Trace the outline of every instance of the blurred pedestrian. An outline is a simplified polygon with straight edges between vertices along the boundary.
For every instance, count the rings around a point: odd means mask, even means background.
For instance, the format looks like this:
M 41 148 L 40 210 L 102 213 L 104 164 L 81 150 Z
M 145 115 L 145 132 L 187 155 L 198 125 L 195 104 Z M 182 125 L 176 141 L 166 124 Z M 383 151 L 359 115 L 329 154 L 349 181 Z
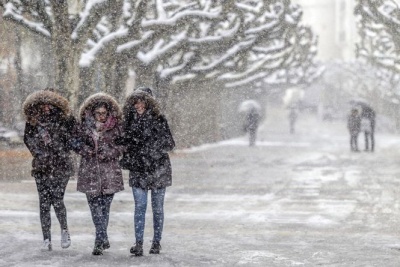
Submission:
M 136 256 L 143 256 L 143 244 L 148 191 L 151 191 L 151 201 L 153 216 L 153 227 L 154 233 L 151 248 L 149 254 L 159 254 L 161 249 L 160 243 L 162 236 L 164 221 L 164 200 L 167 187 L 172 185 L 172 169 L 168 153 L 176 146 L 166 118 L 161 112 L 157 101 L 148 93 L 135 90 L 127 99 L 124 105 L 123 112 L 124 116 L 123 137 L 118 142 L 126 147 L 126 151 L 121 161 L 121 166 L 129 171 L 129 184 L 132 188 L 135 205 L 134 217 L 135 237 L 136 241 L 135 245 L 129 251 Z
M 350 110 L 352 111 L 351 112 L 348 117 L 347 126 L 348 129 L 350 134 L 350 145 L 351 151 L 356 152 L 358 152 L 358 136 L 360 132 L 361 128 L 361 117 L 360 117 L 358 109 L 354 108 Z
M 77 137 L 80 145 L 77 151 L 81 156 L 81 158 L 78 175 L 77 190 L 86 194 L 87 199 L 95 229 L 95 243 L 92 255 L 102 255 L 104 250 L 110 248 L 110 244 L 107 232 L 111 204 L 115 193 L 124 190 L 122 173 L 119 163 L 119 158 L 121 154 L 121 148 L 115 144 L 115 140 L 120 136 L 121 132 L 120 126 L 122 113 L 118 104 L 112 96 L 102 93 L 98 93 L 91 96 L 85 100 L 80 109 L 80 125 Z
M 28 96 L 23 105 L 24 113 L 26 117 L 26 123 L 24 135 L 24 142 L 31 153 L 33 157 L 32 166 L 32 175 L 35 179 L 39 196 L 40 212 L 40 218 L 43 236 L 43 244 L 41 249 L 45 251 L 52 251 L 51 234 L 51 221 L 50 208 L 53 207 L 61 227 L 61 248 L 68 248 L 71 243 L 67 220 L 67 213 L 64 201 L 64 195 L 69 179 L 74 173 L 73 163 L 70 156 L 71 144 L 71 138 L 75 130 L 76 122 L 74 118 L 70 113 L 69 104 L 67 100 L 52 89 L 44 89 L 46 90 L 37 91 Z
M 297 108 L 291 107 L 290 108 L 288 118 L 289 118 L 290 134 L 294 134 L 295 132 L 295 124 L 297 120 L 298 114 L 297 110 L 295 109 Z
M 249 146 L 254 146 L 255 144 L 257 131 L 259 124 L 260 119 L 260 115 L 259 110 L 255 107 L 251 107 L 247 113 L 246 116 L 244 124 L 244 130 L 249 133 Z
M 372 141 L 371 135 L 372 135 L 372 131 L 371 122 L 368 118 L 364 117 L 361 117 L 361 132 L 365 133 L 364 134 L 365 146 L 365 151 L 369 151 L 370 145 L 369 147 L 370 140 Z M 372 142 L 371 143 L 371 151 L 373 151 L 372 146 Z
M 368 131 L 364 131 L 365 137 L 365 150 L 368 151 L 369 149 L 369 143 L 371 144 L 370 147 L 370 151 L 373 152 L 374 150 L 375 144 L 374 135 L 376 119 L 376 114 L 373 108 L 367 105 L 361 105 L 361 117 L 362 119 L 366 119 L 369 123 Z M 364 122 L 365 126 L 367 126 L 366 123 L 368 122 Z

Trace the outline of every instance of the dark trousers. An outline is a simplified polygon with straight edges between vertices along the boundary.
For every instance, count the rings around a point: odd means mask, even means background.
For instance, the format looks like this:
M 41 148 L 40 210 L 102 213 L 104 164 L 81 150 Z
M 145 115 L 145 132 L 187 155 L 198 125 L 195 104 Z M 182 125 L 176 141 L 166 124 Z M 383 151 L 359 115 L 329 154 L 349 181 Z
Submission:
M 93 222 L 95 226 L 95 236 L 96 234 L 95 242 L 104 242 L 108 239 L 107 230 L 108 226 L 110 209 L 114 194 L 112 194 L 93 196 L 87 194 L 87 199 L 91 213 Z
M 290 134 L 294 134 L 295 132 L 295 120 L 294 119 L 290 119 Z
M 364 133 L 365 141 L 365 150 L 368 151 L 369 149 L 369 140 L 371 144 L 371 151 L 374 151 L 374 132 L 369 132 L 365 131 Z
M 358 132 L 357 134 L 353 133 L 351 133 L 350 139 L 350 143 L 351 151 L 358 151 Z
M 66 187 L 68 183 L 69 177 L 54 177 L 50 175 L 39 174 L 35 176 L 35 177 L 39 198 L 40 214 L 40 218 L 43 236 L 44 240 L 47 239 L 51 240 L 51 217 L 50 213 L 51 205 L 53 205 L 54 211 L 62 229 L 68 229 L 67 220 L 67 213 L 66 208 L 64 202 L 64 196 Z
M 251 128 L 250 130 L 249 128 L 249 144 L 250 146 L 254 146 L 255 145 L 256 137 L 257 129 L 255 128 L 256 129 Z

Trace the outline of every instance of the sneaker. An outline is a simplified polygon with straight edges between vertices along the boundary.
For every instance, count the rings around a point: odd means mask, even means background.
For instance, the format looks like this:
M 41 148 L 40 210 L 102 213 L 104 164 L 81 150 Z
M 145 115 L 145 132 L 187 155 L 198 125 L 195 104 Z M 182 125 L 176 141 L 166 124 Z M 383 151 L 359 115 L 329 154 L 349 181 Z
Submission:
M 131 246 L 130 253 L 133 254 L 135 256 L 143 256 L 143 242 L 141 241 L 137 242 L 136 243 L 132 248 Z
M 103 242 L 103 249 L 105 250 L 110 248 L 110 244 L 108 240 L 107 240 Z
M 103 255 L 103 242 L 97 241 L 96 240 L 95 244 L 92 254 L 93 255 Z
M 65 249 L 66 248 L 67 248 L 71 245 L 71 241 L 69 233 L 67 229 L 65 229 L 61 231 L 61 247 Z
M 45 239 L 43 242 L 43 243 L 41 247 L 41 251 L 52 251 L 52 245 L 50 240 L 49 239 Z
M 156 241 L 153 241 L 152 244 L 151 248 L 149 252 L 151 254 L 159 254 L 161 249 L 161 247 L 160 242 Z

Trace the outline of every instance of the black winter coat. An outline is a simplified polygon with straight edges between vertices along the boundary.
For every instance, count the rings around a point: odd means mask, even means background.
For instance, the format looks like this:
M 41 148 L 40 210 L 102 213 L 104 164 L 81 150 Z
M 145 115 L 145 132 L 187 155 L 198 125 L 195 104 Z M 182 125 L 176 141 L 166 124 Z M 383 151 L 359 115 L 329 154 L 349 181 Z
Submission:
M 36 177 L 38 174 L 69 177 L 74 174 L 73 162 L 70 156 L 71 144 L 71 139 L 76 127 L 76 121 L 72 115 L 66 118 L 60 118 L 44 125 L 38 123 L 34 125 L 28 122 L 26 123 L 24 137 L 24 142 L 31 153 L 33 157 L 32 166 L 32 176 Z M 48 135 L 43 133 L 44 130 Z
M 130 118 L 126 118 L 123 131 L 123 137 L 116 142 L 127 147 L 121 162 L 121 166 L 126 169 L 130 170 L 129 183 L 130 187 L 138 187 L 144 189 L 151 189 L 164 188 L 172 185 L 172 170 L 170 160 L 168 153 L 176 146 L 166 119 L 163 115 L 158 115 L 148 109 L 143 115 L 133 114 Z

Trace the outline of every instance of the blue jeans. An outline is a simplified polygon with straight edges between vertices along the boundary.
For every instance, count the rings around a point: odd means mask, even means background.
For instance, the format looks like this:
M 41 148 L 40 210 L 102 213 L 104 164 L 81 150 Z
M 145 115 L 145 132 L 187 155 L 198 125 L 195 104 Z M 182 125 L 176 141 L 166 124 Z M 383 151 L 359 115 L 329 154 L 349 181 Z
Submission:
M 136 187 L 132 187 L 133 194 L 135 203 L 134 222 L 135 228 L 135 234 L 136 242 L 143 242 L 145 222 L 145 217 L 147 206 L 147 196 L 148 190 L 144 190 L 140 188 Z M 166 189 L 163 188 L 159 189 L 151 189 L 151 200 L 153 215 L 153 226 L 154 232 L 153 241 L 161 242 L 163 227 L 164 219 L 164 200 Z
M 97 196 L 92 196 L 87 193 L 87 198 L 92 217 L 93 222 L 95 226 L 96 232 L 96 237 L 95 242 L 104 242 L 108 240 L 107 229 L 108 226 L 110 209 L 114 194 L 101 195 Z

